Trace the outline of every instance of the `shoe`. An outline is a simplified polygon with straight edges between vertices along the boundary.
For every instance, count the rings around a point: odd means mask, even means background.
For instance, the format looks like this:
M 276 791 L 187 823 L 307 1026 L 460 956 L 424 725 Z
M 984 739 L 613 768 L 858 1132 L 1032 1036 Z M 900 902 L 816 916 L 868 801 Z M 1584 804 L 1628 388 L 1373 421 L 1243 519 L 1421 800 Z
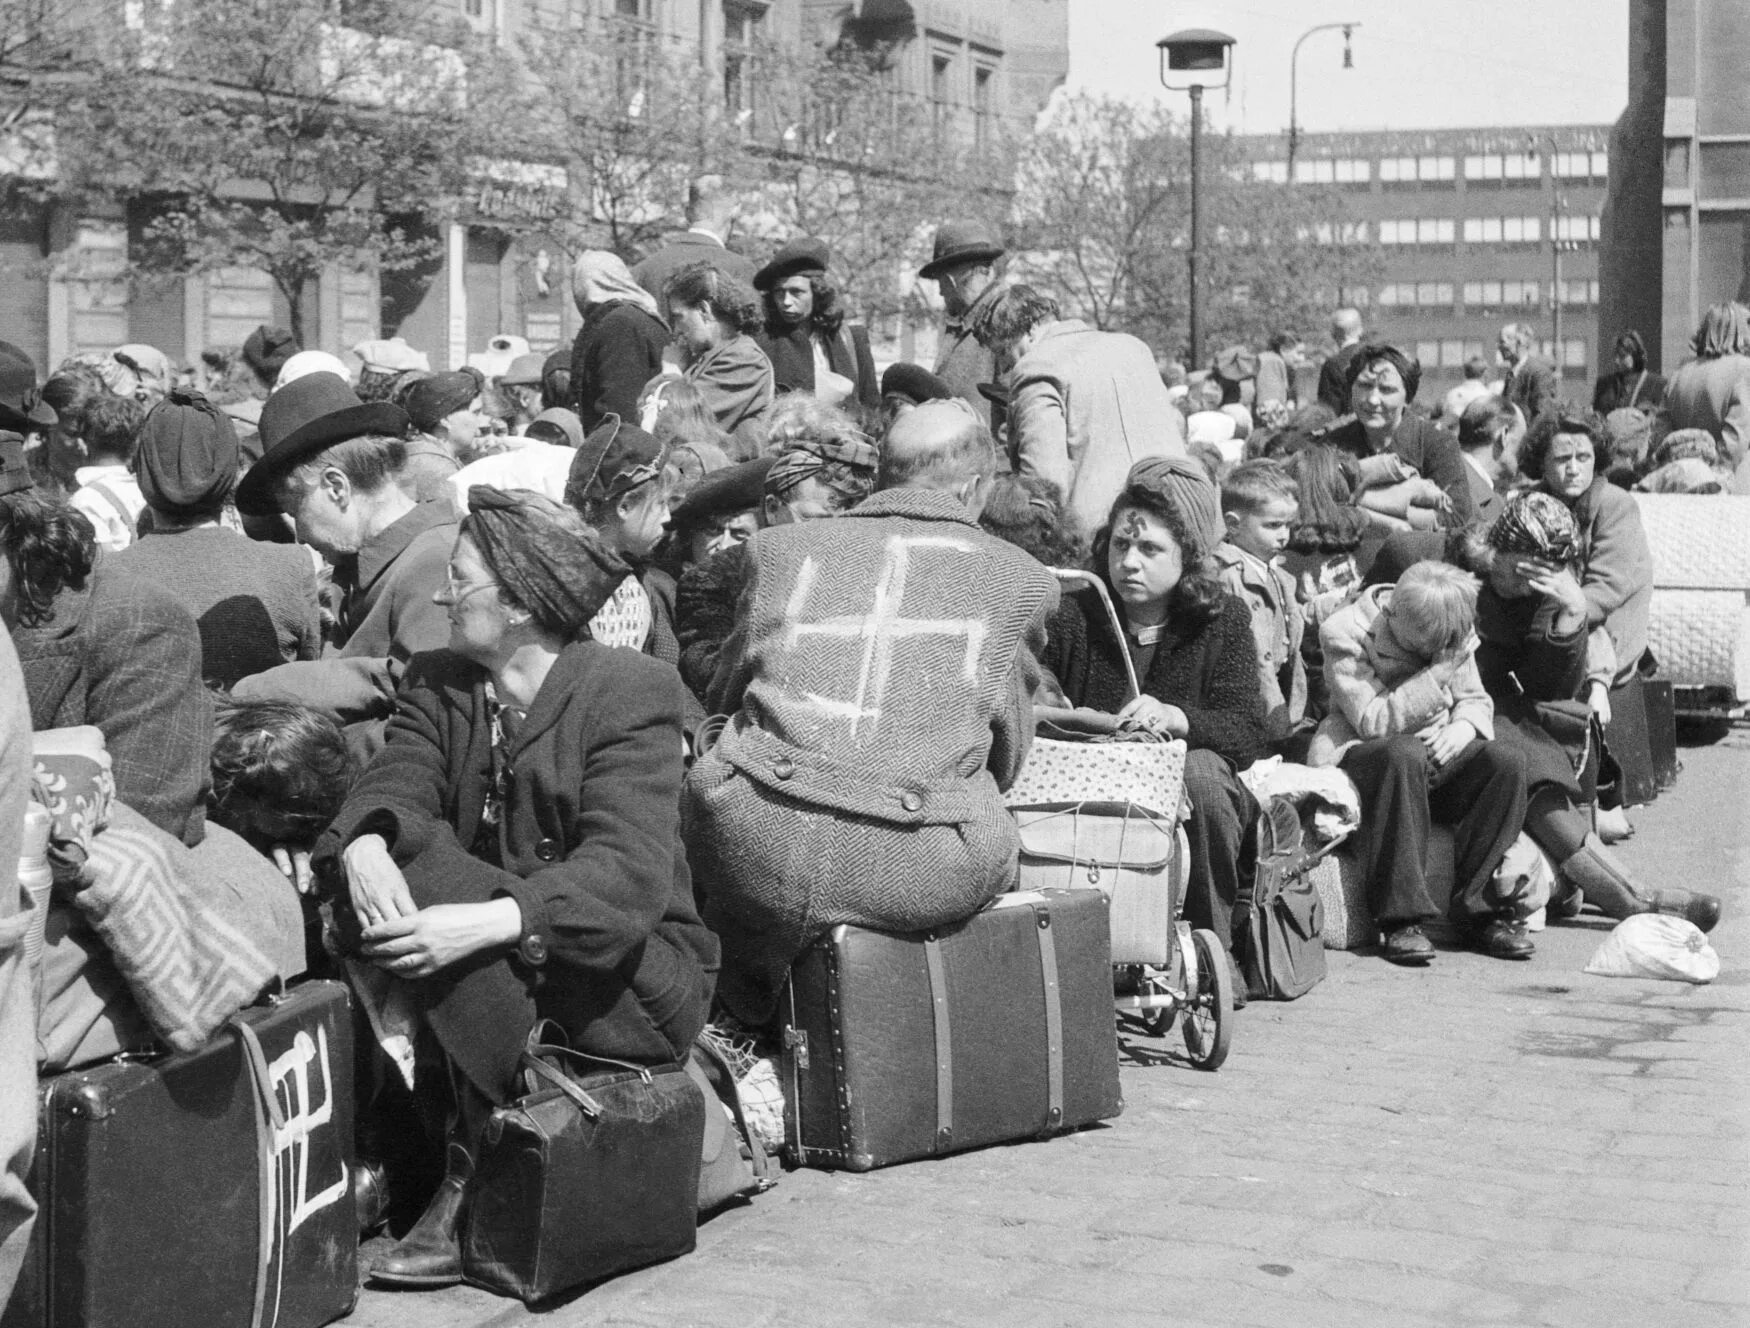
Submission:
M 351 1168 L 351 1182 L 361 1239 L 371 1236 L 385 1223 L 390 1205 L 389 1185 L 383 1163 L 361 1159 Z
M 1585 901 L 1584 893 L 1580 887 L 1569 881 L 1558 878 L 1546 907 L 1546 919 L 1551 920 L 1569 920 L 1579 917 Z
M 1598 809 L 1594 816 L 1596 832 L 1606 845 L 1617 843 L 1634 837 L 1635 829 L 1628 819 L 1625 808 Z
M 1388 961 L 1402 965 L 1426 965 L 1434 959 L 1436 950 L 1418 925 L 1410 925 L 1393 930 L 1385 935 L 1382 947 L 1382 956 Z
M 415 1288 L 434 1288 L 459 1284 L 462 1280 L 462 1263 L 459 1236 L 460 1217 L 473 1166 L 471 1155 L 462 1144 L 453 1140 L 448 1144 L 446 1174 L 422 1216 L 401 1240 L 372 1265 L 369 1279 L 381 1285 Z
M 1704 933 L 1710 932 L 1718 922 L 1721 912 L 1720 900 L 1715 896 L 1681 889 L 1666 889 L 1653 892 L 1651 899 L 1652 911 L 1683 917 Z
M 1528 937 L 1523 924 L 1503 918 L 1496 918 L 1473 931 L 1468 938 L 1471 947 L 1479 952 L 1495 958 L 1517 960 L 1530 959 L 1535 953 L 1535 946 Z

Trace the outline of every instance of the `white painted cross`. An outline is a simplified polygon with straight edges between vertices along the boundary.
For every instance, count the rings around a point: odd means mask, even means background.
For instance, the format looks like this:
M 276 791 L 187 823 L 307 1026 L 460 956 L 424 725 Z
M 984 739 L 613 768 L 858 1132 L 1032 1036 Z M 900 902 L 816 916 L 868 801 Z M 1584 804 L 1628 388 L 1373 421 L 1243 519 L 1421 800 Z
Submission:
M 932 635 L 965 637 L 966 646 L 961 675 L 968 684 L 975 683 L 987 625 L 978 618 L 909 618 L 902 616 L 912 551 L 930 547 L 972 554 L 973 544 L 948 536 L 910 538 L 893 536 L 887 539 L 871 612 L 866 615 L 839 615 L 813 623 L 803 620 L 820 571 L 812 556 L 805 557 L 786 607 L 785 645 L 792 650 L 808 637 L 861 641 L 862 651 L 855 697 L 847 701 L 803 692 L 806 700 L 829 715 L 850 720 L 850 734 L 856 737 L 864 721 L 878 724 L 892 672 L 894 648 L 898 641 Z

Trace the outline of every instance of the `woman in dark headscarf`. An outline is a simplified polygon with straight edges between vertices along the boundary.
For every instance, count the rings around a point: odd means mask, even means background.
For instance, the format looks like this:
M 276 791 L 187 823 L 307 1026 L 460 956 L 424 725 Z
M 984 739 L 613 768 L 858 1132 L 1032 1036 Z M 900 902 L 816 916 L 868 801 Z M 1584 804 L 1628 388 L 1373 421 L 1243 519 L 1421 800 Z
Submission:
M 574 262 L 572 276 L 573 296 L 583 320 L 572 349 L 569 383 L 570 403 L 581 419 L 585 432 L 595 429 L 609 413 L 629 420 L 638 418 L 636 404 L 646 384 L 663 371 L 663 352 L 669 340 L 669 330 L 662 320 L 654 297 L 636 282 L 620 257 L 608 251 L 584 251 Z
M 1638 331 L 1629 329 L 1618 335 L 1614 344 L 1612 371 L 1597 378 L 1592 409 L 1602 416 L 1621 408 L 1636 408 L 1652 413 L 1663 403 L 1666 387 L 1665 379 L 1649 370 L 1644 340 Z
M 317 659 L 322 651 L 315 567 L 305 547 L 263 543 L 248 539 L 222 520 L 238 480 L 240 448 L 231 419 L 199 393 L 176 391 L 158 403 L 146 417 L 138 442 L 134 471 L 150 515 L 139 540 L 112 556 L 116 564 L 162 588 L 187 607 L 199 623 L 203 676 L 208 686 L 227 690 L 243 678 L 287 662 Z
M 1637 883 L 1593 831 L 1589 817 L 1578 808 L 1585 798 L 1573 758 L 1585 763 L 1599 736 L 1582 697 L 1594 688 L 1607 687 L 1615 669 L 1615 652 L 1608 632 L 1589 621 L 1589 600 L 1581 582 L 1582 532 L 1568 506 L 1550 494 L 1535 490 L 1512 495 L 1487 533 L 1466 536 L 1463 559 L 1483 578 L 1476 611 L 1478 673 L 1494 704 L 1495 738 L 1524 752 L 1529 799 L 1524 830 L 1555 863 L 1567 884 L 1611 918 L 1651 911 L 1679 914 L 1707 931 L 1719 920 L 1719 901 L 1715 897 L 1679 889 L 1654 890 Z M 1546 729 L 1545 718 L 1572 740 L 1573 752 Z
M 717 942 L 699 921 L 678 830 L 684 688 L 672 667 L 588 639 L 587 625 L 628 569 L 592 535 L 577 513 L 533 493 L 476 486 L 457 540 L 446 586 L 433 598 L 450 612 L 451 647 L 414 658 L 383 748 L 364 773 L 316 853 L 317 867 L 343 868 L 355 954 L 412 987 L 415 1002 L 449 1064 L 456 1099 L 445 1180 L 420 1221 L 372 1270 L 377 1281 L 409 1286 L 442 1286 L 461 1280 L 457 1227 L 469 1191 L 475 1143 L 492 1106 L 512 1098 L 518 1056 L 537 1018 L 555 1019 L 580 1051 L 647 1066 L 683 1058 L 705 1020 L 717 962 Z

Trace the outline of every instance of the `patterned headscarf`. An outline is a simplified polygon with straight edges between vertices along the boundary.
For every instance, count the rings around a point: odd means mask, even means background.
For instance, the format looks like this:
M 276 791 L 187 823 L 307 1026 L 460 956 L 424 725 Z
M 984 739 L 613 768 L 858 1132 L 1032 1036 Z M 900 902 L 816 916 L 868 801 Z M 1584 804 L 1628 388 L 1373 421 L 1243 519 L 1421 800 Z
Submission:
M 1569 508 L 1558 499 L 1539 490 L 1527 490 L 1513 495 L 1505 501 L 1502 511 L 1488 532 L 1488 544 L 1496 551 L 1511 555 L 1526 555 L 1565 565 L 1579 561 L 1580 551 L 1577 525 Z
M 477 484 L 469 492 L 470 512 L 461 524 L 460 535 L 474 542 L 484 563 L 509 597 L 529 611 L 539 626 L 567 640 L 576 638 L 631 572 L 631 567 L 599 540 L 575 511 L 529 490 L 508 491 Z
M 830 438 L 798 439 L 790 443 L 768 471 L 764 483 L 764 490 L 767 495 L 779 497 L 818 472 L 831 462 L 841 462 L 870 476 L 874 474 L 878 461 L 878 452 L 874 444 L 864 436 L 855 435 Z

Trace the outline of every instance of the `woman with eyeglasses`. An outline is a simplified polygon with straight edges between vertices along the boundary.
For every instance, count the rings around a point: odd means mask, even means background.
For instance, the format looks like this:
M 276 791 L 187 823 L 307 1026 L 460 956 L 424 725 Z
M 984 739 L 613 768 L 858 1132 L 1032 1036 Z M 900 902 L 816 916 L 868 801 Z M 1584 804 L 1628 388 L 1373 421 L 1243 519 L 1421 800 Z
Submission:
M 532 493 L 479 486 L 473 492 L 437 602 L 450 617 L 449 648 L 417 657 L 401 690 L 385 747 L 364 771 L 316 853 L 317 866 L 340 869 L 351 919 L 341 930 L 354 955 L 410 988 L 421 1019 L 441 1050 L 451 1092 L 445 1178 L 421 1219 L 371 1270 L 378 1283 L 428 1288 L 460 1282 L 459 1223 L 468 1202 L 477 1142 L 492 1108 L 515 1097 L 518 1056 L 536 1019 L 556 1020 L 577 1050 L 645 1066 L 683 1059 L 704 1023 L 717 963 L 717 941 L 699 922 L 678 827 L 684 688 L 673 668 L 590 639 L 587 625 L 629 569 L 571 510 Z
M 735 442 L 735 460 L 749 459 L 761 451 L 775 390 L 772 364 L 752 335 L 763 326 L 758 298 L 748 286 L 704 261 L 680 269 L 666 284 L 663 295 L 673 336 L 685 362 L 684 377 L 698 389 L 715 422 Z

